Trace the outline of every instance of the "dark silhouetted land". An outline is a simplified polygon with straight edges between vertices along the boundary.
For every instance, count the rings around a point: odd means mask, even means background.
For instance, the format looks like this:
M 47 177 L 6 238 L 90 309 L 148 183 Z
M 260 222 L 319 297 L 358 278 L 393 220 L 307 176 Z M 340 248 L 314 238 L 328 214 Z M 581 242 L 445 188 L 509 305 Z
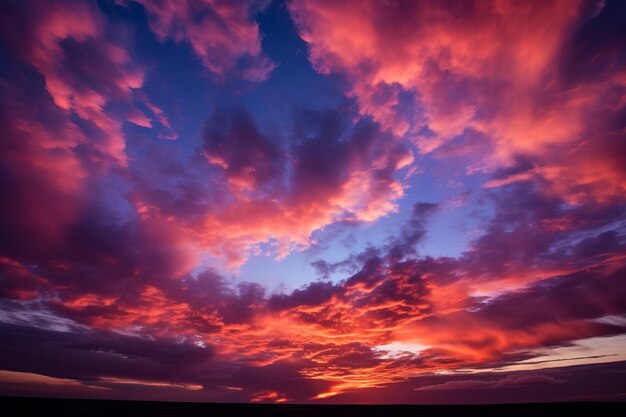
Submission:
M 383 416 L 387 417 L 406 416 L 428 417 L 433 416 L 480 416 L 497 417 L 522 416 L 527 417 L 548 416 L 552 417 L 573 415 L 590 416 L 609 416 L 626 415 L 626 402 L 582 402 L 472 405 L 312 405 L 290 404 L 244 404 L 159 402 L 40 398 L 17 397 L 0 397 L 0 401 L 5 411 L 9 408 L 19 411 L 21 415 L 31 415 L 46 416 L 55 415 L 71 417 L 76 416 L 105 416 L 109 417 L 136 416 L 174 416 L 178 417 L 213 416 L 307 416 L 326 417 L 332 415 L 351 416 Z

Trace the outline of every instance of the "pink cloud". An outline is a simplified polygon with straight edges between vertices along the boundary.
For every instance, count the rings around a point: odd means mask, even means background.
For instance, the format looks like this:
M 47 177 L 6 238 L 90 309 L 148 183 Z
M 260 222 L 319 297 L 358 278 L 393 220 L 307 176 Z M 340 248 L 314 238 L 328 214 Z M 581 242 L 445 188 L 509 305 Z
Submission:
M 124 47 L 107 39 L 107 29 L 106 22 L 94 4 L 83 2 L 59 2 L 52 4 L 35 1 L 29 6 L 25 4 L 11 8 L 7 12 L 11 19 L 4 28 L 4 37 L 10 42 L 11 48 L 23 61 L 31 65 L 44 76 L 46 90 L 58 107 L 76 115 L 93 130 L 88 142 L 95 152 L 93 158 L 121 165 L 126 165 L 125 141 L 121 131 L 123 118 L 104 109 L 106 105 L 115 102 L 124 104 L 128 110 L 124 116 L 130 121 L 142 126 L 149 126 L 149 119 L 132 105 L 133 91 L 142 86 L 144 76 L 143 70 L 135 65 Z M 30 14 L 24 11 L 29 7 L 38 11 Z
M 197 167 L 205 175 L 210 174 L 214 180 L 209 187 L 197 183 L 197 188 L 176 190 L 154 189 L 158 184 L 141 181 L 133 197 L 137 208 L 145 218 L 168 219 L 195 239 L 199 247 L 235 266 L 243 264 L 251 253 L 261 253 L 261 247 L 265 243 L 265 253 L 281 258 L 294 251 L 307 248 L 312 242 L 312 233 L 335 222 L 371 222 L 396 211 L 398 200 L 405 194 L 401 174 L 414 160 L 408 148 L 370 124 L 362 123 L 348 134 L 343 115 L 338 111 L 309 111 L 295 122 L 298 130 L 315 129 L 311 136 L 295 133 L 291 146 L 285 147 L 275 138 L 265 133 L 245 111 L 237 110 L 216 115 L 208 121 L 204 131 L 203 164 Z M 211 201 L 195 201 L 203 186 L 213 194 Z M 189 195 L 189 204 L 171 204 L 182 195 Z M 338 140 L 345 132 L 346 140 Z
M 487 155 L 481 154 L 468 170 L 487 170 L 508 165 L 516 155 L 523 154 L 537 158 L 540 166 L 533 173 L 549 184 L 546 191 L 565 196 L 573 205 L 584 198 L 602 200 L 623 195 L 626 178 L 620 145 L 614 138 L 620 134 L 615 127 L 625 104 L 620 92 L 625 86 L 622 67 L 614 63 L 619 58 L 612 43 L 603 44 L 595 55 L 603 62 L 591 69 L 592 56 L 578 56 L 570 51 L 579 49 L 576 43 L 594 42 L 593 28 L 587 36 L 574 37 L 573 33 L 583 33 L 594 24 L 603 4 L 595 8 L 579 2 L 559 1 L 520 3 L 483 2 L 452 5 L 440 2 L 390 3 L 370 1 L 310 2 L 295 0 L 288 5 L 302 38 L 309 44 L 310 60 L 320 73 L 341 73 L 348 81 L 346 93 L 357 100 L 361 115 L 370 116 L 386 130 L 414 142 L 422 153 L 430 153 L 470 131 L 483 135 L 494 146 Z M 562 66 L 568 59 L 571 66 L 579 67 L 578 78 L 568 79 Z M 602 153 L 596 146 L 613 148 L 611 155 Z M 403 96 L 410 96 L 415 103 L 409 106 Z M 595 73 L 596 78 L 587 76 L 587 71 Z
M 251 16 L 264 8 L 263 2 L 234 2 L 222 0 L 136 0 L 144 6 L 148 15 L 151 28 L 161 42 L 171 37 L 176 43 L 187 42 L 206 69 L 219 77 L 224 77 L 234 72 L 239 72 L 244 79 L 256 82 L 265 80 L 276 65 L 261 51 L 261 35 L 258 25 Z
M 408 121 L 397 120 L 393 113 L 380 114 L 397 103 L 399 90 L 395 91 L 385 100 L 388 105 L 379 107 L 373 95 L 379 88 L 395 86 L 418 95 L 423 104 L 428 126 L 444 138 L 460 133 L 474 118 L 474 114 L 482 104 L 479 99 L 487 93 L 478 85 L 482 81 L 502 85 L 507 93 L 513 93 L 512 89 L 520 90 L 535 83 L 549 65 L 565 35 L 564 31 L 579 17 L 578 7 L 568 2 L 548 2 L 521 5 L 493 3 L 477 4 L 470 3 L 452 6 L 436 2 L 423 2 L 406 5 L 369 2 L 312 2 L 292 1 L 289 8 L 300 30 L 301 36 L 309 43 L 311 60 L 318 70 L 324 73 L 339 71 L 347 74 L 352 84 L 349 92 L 357 98 L 364 114 L 370 114 L 387 128 L 402 136 L 409 130 Z M 434 145 L 423 143 L 421 147 L 425 150 Z

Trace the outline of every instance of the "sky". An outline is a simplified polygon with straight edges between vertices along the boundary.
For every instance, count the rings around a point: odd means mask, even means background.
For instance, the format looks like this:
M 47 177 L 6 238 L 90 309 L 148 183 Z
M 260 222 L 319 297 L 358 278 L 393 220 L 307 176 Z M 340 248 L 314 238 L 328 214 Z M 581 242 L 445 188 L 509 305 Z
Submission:
M 0 395 L 219 402 L 324 403 L 489 403 L 626 399 L 626 1 L 516 1 L 240 0 L 8 0 L 0 4 Z

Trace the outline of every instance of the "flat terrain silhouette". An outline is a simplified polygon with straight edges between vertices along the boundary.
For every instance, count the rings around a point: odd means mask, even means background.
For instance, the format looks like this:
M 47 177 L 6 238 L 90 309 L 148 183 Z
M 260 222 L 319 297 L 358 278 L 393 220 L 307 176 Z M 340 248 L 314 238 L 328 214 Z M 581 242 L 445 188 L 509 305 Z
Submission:
M 626 410 L 626 402 L 571 402 L 549 403 L 498 404 L 476 405 L 317 405 L 295 404 L 261 404 L 191 403 L 101 400 L 42 398 L 18 397 L 0 397 L 0 402 L 5 409 L 9 407 L 22 413 L 43 413 L 38 415 L 49 413 L 62 416 L 111 416 L 115 417 L 130 416 L 174 416 L 178 417 L 215 416 L 319 416 L 326 417 L 330 415 L 353 416 L 383 416 L 387 417 L 406 416 L 532 416 L 557 416 L 570 414 L 595 416 L 600 415 L 606 416 L 623 415 Z

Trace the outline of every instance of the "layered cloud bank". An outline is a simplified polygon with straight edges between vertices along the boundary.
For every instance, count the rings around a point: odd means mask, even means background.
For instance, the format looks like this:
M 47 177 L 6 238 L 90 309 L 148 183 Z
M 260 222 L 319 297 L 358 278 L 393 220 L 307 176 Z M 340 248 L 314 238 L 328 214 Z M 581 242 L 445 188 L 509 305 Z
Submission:
M 594 364 L 626 360 L 622 346 L 626 325 L 626 203 L 626 57 L 624 49 L 626 10 L 621 2 L 465 2 L 293 1 L 276 6 L 260 2 L 190 1 L 125 1 L 104 5 L 88 2 L 14 2 L 1 5 L 1 62 L 0 245 L 0 390 L 10 394 L 260 402 L 437 402 L 619 399 L 623 392 L 623 363 Z M 199 131 L 191 135 L 179 103 L 189 96 L 163 97 L 150 78 L 160 71 L 141 59 L 140 41 L 158 51 L 174 49 L 202 67 L 197 83 L 215 88 L 224 102 L 251 95 L 283 65 L 264 51 L 261 19 L 279 12 L 304 41 L 315 77 L 335 79 L 344 95 L 337 107 L 298 106 L 282 120 L 266 120 L 262 108 L 243 100 L 237 105 L 193 101 L 192 108 L 206 106 Z M 465 250 L 457 256 L 429 256 L 422 251 L 432 237 L 431 218 L 444 214 L 451 202 L 434 199 L 414 184 L 437 176 L 455 191 L 455 204 L 468 206 L 478 220 Z M 262 280 L 233 278 L 251 258 L 275 259 L 276 272 L 292 259 L 319 273 L 319 278 L 299 287 L 300 277 L 288 277 L 278 290 L 269 290 Z M 319 251 L 318 237 L 333 230 L 372 230 L 369 241 L 338 253 Z M 186 79 L 171 82 L 184 91 Z

